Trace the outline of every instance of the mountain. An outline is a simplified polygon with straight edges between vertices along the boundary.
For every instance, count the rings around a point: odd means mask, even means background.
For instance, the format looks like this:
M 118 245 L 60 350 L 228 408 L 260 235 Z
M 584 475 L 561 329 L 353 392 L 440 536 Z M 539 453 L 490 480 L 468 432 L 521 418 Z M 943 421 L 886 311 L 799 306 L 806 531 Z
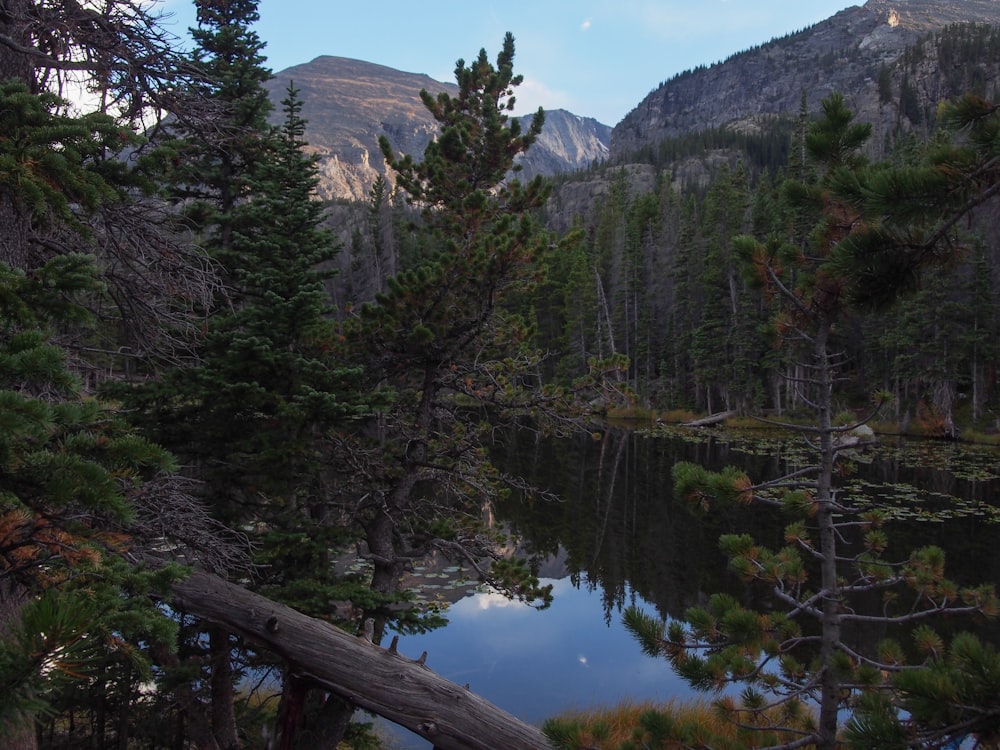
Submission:
M 794 117 L 800 110 L 804 91 L 809 111 L 816 111 L 820 100 L 834 91 L 841 91 L 859 118 L 875 123 L 879 136 L 901 127 L 921 126 L 919 111 L 961 91 L 946 90 L 939 62 L 908 53 L 931 33 L 957 23 L 1000 24 L 1000 3 L 995 0 L 870 0 L 863 6 L 849 8 L 814 26 L 731 56 L 723 62 L 687 71 L 660 85 L 618 124 L 612 131 L 610 161 L 624 161 L 629 155 L 669 138 L 713 128 L 756 130 L 778 117 Z M 904 114 L 910 122 L 901 122 L 900 111 L 914 97 L 920 106 Z
M 423 89 L 435 94 L 443 91 L 455 96 L 457 85 L 439 82 L 425 75 L 404 72 L 376 64 L 336 56 L 321 56 L 308 63 L 281 70 L 267 85 L 276 108 L 275 118 L 281 117 L 279 103 L 291 85 L 298 89 L 303 103 L 302 116 L 308 121 L 306 136 L 312 151 L 320 156 L 320 196 L 326 199 L 365 199 L 377 175 L 385 173 L 385 167 L 378 145 L 378 137 L 384 133 L 398 152 L 419 155 L 436 132 L 436 124 L 421 102 L 419 92 Z M 521 161 L 523 179 L 539 174 L 550 175 L 575 171 L 607 157 L 611 128 L 592 119 L 579 117 L 563 110 L 546 111 L 543 131 L 535 145 Z

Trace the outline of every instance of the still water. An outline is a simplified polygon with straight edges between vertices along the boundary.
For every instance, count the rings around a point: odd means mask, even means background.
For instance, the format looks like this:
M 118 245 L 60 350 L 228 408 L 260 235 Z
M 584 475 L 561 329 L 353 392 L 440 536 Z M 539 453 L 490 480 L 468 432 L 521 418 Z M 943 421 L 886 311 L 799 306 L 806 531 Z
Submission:
M 704 602 L 709 594 L 724 590 L 746 599 L 752 594 L 730 574 L 715 541 L 721 533 L 747 532 L 763 543 L 778 544 L 784 523 L 778 515 L 750 508 L 713 508 L 708 514 L 673 498 L 670 471 L 676 461 L 696 461 L 707 466 L 740 465 L 756 480 L 777 477 L 802 459 L 799 441 L 705 431 L 681 436 L 664 432 L 649 434 L 610 428 L 597 439 L 538 441 L 518 435 L 503 446 L 501 460 L 506 470 L 524 476 L 555 496 L 513 497 L 496 507 L 496 519 L 514 532 L 524 553 L 535 556 L 542 581 L 553 584 L 554 603 L 543 612 L 486 592 L 465 595 L 448 608 L 449 625 L 427 634 L 401 637 L 399 650 L 412 658 L 427 650 L 429 667 L 529 722 L 537 724 L 561 712 L 632 702 L 692 697 L 692 692 L 664 661 L 645 656 L 621 624 L 621 609 L 633 603 L 662 617 L 681 617 L 687 607 Z M 901 555 L 916 545 L 938 544 L 948 553 L 949 575 L 963 584 L 1000 580 L 999 527 L 995 499 L 1000 496 L 1000 454 L 994 449 L 972 449 L 944 443 L 894 443 L 857 457 L 852 472 L 840 482 L 853 500 L 893 507 L 901 520 L 894 527 L 893 544 Z M 387 727 L 398 750 L 427 749 L 431 744 L 405 731 Z
M 554 603 L 542 612 L 493 594 L 481 593 L 466 597 L 448 609 L 449 625 L 427 634 L 401 638 L 399 650 L 410 657 L 428 651 L 427 665 L 443 676 L 474 691 L 523 720 L 537 724 L 559 712 L 613 705 L 623 700 L 660 700 L 688 692 L 688 688 L 672 673 L 666 662 L 644 656 L 616 617 L 605 623 L 600 594 L 574 584 L 567 578 L 542 580 L 553 585 Z M 394 747 L 407 750 L 432 747 L 424 739 L 394 728 Z

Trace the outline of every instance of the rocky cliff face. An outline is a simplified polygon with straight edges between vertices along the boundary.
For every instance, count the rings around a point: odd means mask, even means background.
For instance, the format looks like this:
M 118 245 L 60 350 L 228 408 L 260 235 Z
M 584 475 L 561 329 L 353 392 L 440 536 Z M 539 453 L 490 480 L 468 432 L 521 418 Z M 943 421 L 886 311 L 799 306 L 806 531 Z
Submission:
M 585 169 L 596 161 L 602 161 L 608 158 L 612 128 L 592 118 L 584 118 L 562 109 L 545 112 L 545 123 L 541 134 L 531 149 L 518 160 L 522 168 L 518 178 L 529 179 L 537 175 L 551 176 Z M 528 118 L 522 118 L 526 127 Z
M 773 116 L 793 116 L 799 111 L 804 91 L 809 109 L 813 112 L 823 98 L 835 91 L 843 92 L 853 110 L 863 119 L 875 122 L 888 116 L 885 127 L 892 127 L 897 119 L 894 112 L 885 112 L 876 81 L 883 66 L 897 66 L 908 47 L 927 33 L 957 22 L 1000 23 L 1000 4 L 995 0 L 869 0 L 864 6 L 847 9 L 805 30 L 734 55 L 721 63 L 680 74 L 651 93 L 613 129 L 610 160 L 620 162 L 639 149 L 674 136 L 710 128 L 753 127 Z M 927 87 L 921 93 L 925 100 L 936 94 Z
M 283 70 L 268 84 L 276 109 L 276 121 L 280 116 L 279 102 L 285 95 L 290 84 L 299 90 L 303 105 L 303 116 L 308 120 L 306 136 L 312 151 L 320 156 L 320 196 L 325 199 L 365 199 L 376 177 L 385 173 L 385 165 L 378 147 L 378 136 L 385 134 L 398 152 L 419 155 L 437 131 L 435 122 L 426 111 L 419 97 L 420 90 L 457 94 L 457 86 L 436 81 L 428 76 L 404 72 L 374 64 L 335 56 L 322 56 L 308 63 Z M 595 160 L 607 158 L 611 128 L 594 120 L 582 118 L 561 110 L 546 113 L 546 123 L 539 140 L 523 159 L 521 175 L 526 179 L 538 174 L 550 175 L 584 168 Z

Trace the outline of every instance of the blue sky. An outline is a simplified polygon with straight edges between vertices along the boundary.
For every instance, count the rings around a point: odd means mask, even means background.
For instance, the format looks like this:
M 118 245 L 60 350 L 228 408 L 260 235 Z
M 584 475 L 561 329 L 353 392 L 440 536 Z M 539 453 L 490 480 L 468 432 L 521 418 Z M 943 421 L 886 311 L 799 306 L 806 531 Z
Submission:
M 539 106 L 549 109 L 563 108 L 614 126 L 653 89 L 673 75 L 702 64 L 711 64 L 739 51 L 811 25 L 864 0 L 572 0 L 436 1 L 362 0 L 261 0 L 258 7 L 261 19 L 255 30 L 267 44 L 268 65 L 276 72 L 323 55 L 350 57 L 452 82 L 456 59 L 472 60 L 483 47 L 494 59 L 506 31 L 513 32 L 516 42 L 515 70 L 526 78 L 517 95 L 519 113 L 531 112 Z M 182 36 L 195 21 L 191 0 L 162 0 L 159 8 L 174 15 L 171 31 Z

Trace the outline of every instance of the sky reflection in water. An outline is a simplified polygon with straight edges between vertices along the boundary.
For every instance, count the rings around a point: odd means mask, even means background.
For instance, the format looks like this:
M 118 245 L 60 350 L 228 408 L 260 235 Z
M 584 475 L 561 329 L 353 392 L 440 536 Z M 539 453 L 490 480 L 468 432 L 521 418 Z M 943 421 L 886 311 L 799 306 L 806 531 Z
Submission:
M 536 724 L 560 712 L 601 706 L 610 707 L 622 701 L 664 700 L 690 694 L 690 688 L 674 674 L 665 660 L 647 657 L 621 623 L 621 612 L 613 611 L 609 626 L 604 620 L 601 592 L 573 587 L 569 578 L 544 581 L 553 584 L 554 602 L 548 610 L 538 611 L 495 594 L 481 593 L 460 600 L 448 609 L 449 625 L 424 635 L 401 637 L 399 652 L 414 659 L 425 649 L 428 653 L 427 665 L 442 676 L 470 689 L 524 720 Z M 398 730 L 400 750 L 424 749 L 432 746 L 415 735 Z M 637 601 L 648 612 L 655 613 L 653 606 Z

